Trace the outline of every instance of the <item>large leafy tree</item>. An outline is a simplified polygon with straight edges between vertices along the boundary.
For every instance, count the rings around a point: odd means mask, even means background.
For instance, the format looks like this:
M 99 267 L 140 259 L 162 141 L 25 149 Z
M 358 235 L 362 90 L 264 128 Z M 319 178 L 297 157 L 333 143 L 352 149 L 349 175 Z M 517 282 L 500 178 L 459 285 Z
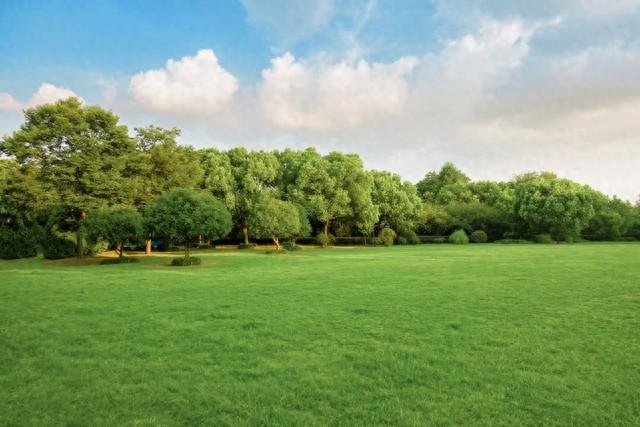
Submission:
M 185 248 L 185 258 L 189 258 L 192 243 L 201 236 L 213 240 L 225 237 L 231 229 L 231 216 L 223 203 L 207 193 L 191 189 L 177 188 L 163 193 L 149 205 L 144 214 L 146 226 L 154 235 L 164 238 L 172 242 L 184 244 Z
M 99 209 L 90 213 L 85 221 L 85 226 L 88 232 L 88 237 L 94 241 L 104 240 L 116 249 L 119 257 L 123 257 L 123 248 L 125 243 L 138 241 L 143 235 L 143 226 L 142 217 L 138 211 L 132 207 L 109 207 Z
M 470 202 L 477 201 L 469 187 L 470 178 L 460 170 L 452 162 L 447 162 L 442 167 L 439 172 L 428 172 L 423 179 L 416 184 L 418 193 L 424 201 L 432 203 L 443 204 L 454 202 Z
M 249 228 L 254 236 L 260 238 L 271 238 L 276 246 L 276 249 L 280 249 L 280 243 L 281 239 L 292 238 L 300 234 L 301 226 L 299 212 L 295 205 L 289 202 L 279 200 L 269 195 L 263 195 L 255 202 L 255 212 L 249 219 Z
M 558 179 L 535 176 L 525 179 L 521 179 L 516 182 L 514 208 L 520 231 L 526 234 L 549 233 L 557 240 L 571 240 L 579 235 L 582 229 L 586 227 L 594 214 L 593 202 L 594 198 L 594 193 L 592 189 L 565 179 Z
M 151 201 L 163 192 L 173 188 L 193 188 L 202 180 L 203 172 L 200 161 L 199 155 L 192 147 L 179 145 L 176 141 L 180 134 L 180 130 L 175 128 L 165 129 L 154 126 L 150 126 L 143 128 L 136 128 L 137 153 L 131 157 L 130 164 L 131 173 L 135 178 L 132 182 L 134 197 L 133 203 L 140 211 L 144 211 Z M 151 236 L 147 236 L 145 253 L 150 254 L 151 248 Z
M 422 206 L 421 200 L 418 196 L 414 185 L 408 182 L 403 182 L 399 175 L 387 172 L 375 171 L 368 172 L 373 179 L 372 197 L 372 201 L 379 211 L 378 229 L 389 227 L 398 232 L 412 231 L 419 219 Z
M 84 107 L 77 98 L 70 98 L 51 104 L 40 105 L 25 111 L 25 121 L 19 130 L 2 141 L 1 152 L 16 159 L 21 167 L 32 167 L 37 173 L 37 180 L 54 195 L 58 202 L 70 216 L 67 221 L 76 233 L 77 254 L 82 255 L 82 238 L 80 224 L 87 212 L 105 203 L 128 203 L 131 196 L 129 177 L 127 173 L 127 161 L 135 149 L 135 142 L 129 137 L 126 126 L 120 125 L 116 115 L 99 107 Z
M 269 194 L 275 192 L 279 168 L 278 158 L 273 153 L 262 151 L 249 151 L 244 148 L 235 148 L 224 153 L 214 150 L 207 150 L 202 157 L 205 173 L 203 184 L 204 188 L 223 200 L 232 213 L 233 221 L 236 228 L 242 232 L 244 243 L 249 244 L 249 219 L 254 214 L 256 201 L 264 194 Z
M 355 224 L 359 231 L 365 234 L 370 233 L 378 219 L 379 214 L 371 199 L 373 180 L 371 176 L 364 171 L 361 159 L 356 155 L 333 152 L 325 156 L 311 156 L 301 167 L 296 181 L 294 185 L 296 197 L 308 210 L 312 217 L 323 224 L 323 233 L 328 235 L 331 222 L 338 219 L 349 219 Z

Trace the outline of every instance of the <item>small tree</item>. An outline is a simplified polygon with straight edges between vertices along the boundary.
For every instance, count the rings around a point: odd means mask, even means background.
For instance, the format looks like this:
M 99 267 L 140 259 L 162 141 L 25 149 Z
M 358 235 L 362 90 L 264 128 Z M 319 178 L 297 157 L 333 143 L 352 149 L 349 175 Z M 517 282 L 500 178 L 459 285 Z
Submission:
M 249 219 L 248 224 L 250 232 L 256 237 L 261 238 L 271 238 L 276 246 L 276 249 L 280 250 L 280 239 L 296 236 L 300 233 L 300 215 L 298 209 L 292 203 L 283 201 L 267 196 L 261 196 L 255 206 L 254 214 Z
M 312 232 L 312 228 L 308 218 L 308 215 L 306 210 L 303 206 L 299 205 L 295 205 L 298 212 L 299 221 L 300 225 L 298 232 L 291 236 L 291 245 L 294 246 L 296 245 L 296 238 L 306 237 L 310 236 Z
M 104 208 L 90 213 L 88 217 L 85 221 L 85 225 L 87 232 L 89 238 L 94 241 L 105 240 L 111 245 L 115 247 L 119 257 L 123 257 L 123 249 L 124 243 L 140 240 L 143 235 L 143 223 L 141 215 L 133 208 L 129 207 L 112 207 L 110 208 Z
M 145 212 L 145 222 L 148 230 L 156 236 L 164 238 L 176 243 L 185 243 L 185 259 L 190 258 L 190 250 L 192 242 L 200 236 L 214 240 L 224 237 L 228 234 L 231 228 L 231 216 L 224 204 L 209 194 L 185 188 L 177 188 L 163 193 L 155 200 L 151 204 Z
M 390 228 L 386 227 L 381 230 L 381 231 L 378 237 L 385 246 L 392 246 L 396 237 L 396 235 L 395 231 Z

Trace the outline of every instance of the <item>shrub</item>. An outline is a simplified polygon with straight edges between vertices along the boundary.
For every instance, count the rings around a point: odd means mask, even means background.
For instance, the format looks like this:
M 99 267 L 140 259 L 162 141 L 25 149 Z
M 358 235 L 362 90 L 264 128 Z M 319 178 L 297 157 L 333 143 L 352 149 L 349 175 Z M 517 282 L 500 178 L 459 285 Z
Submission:
M 202 262 L 200 258 L 196 257 L 180 257 L 178 258 L 174 258 L 171 262 L 171 266 L 185 266 L 200 265 Z
M 455 244 L 465 244 L 469 243 L 469 239 L 467 235 L 464 230 L 460 229 L 455 231 L 449 236 L 449 242 Z
M 252 249 L 256 248 L 257 244 L 255 243 L 250 243 L 244 244 L 246 243 L 242 243 L 238 245 L 238 249 Z
M 370 244 L 374 246 L 378 246 L 383 244 L 382 240 L 378 237 L 372 237 L 370 240 Z
M 398 245 L 406 245 L 408 244 L 408 240 L 403 236 L 399 236 L 396 241 Z
M 16 229 L 7 227 L 0 227 L 0 258 L 5 259 L 14 259 L 37 256 L 37 241 L 34 230 L 32 228 L 20 227 Z
M 126 257 L 122 256 L 124 257 L 109 258 L 105 259 L 100 262 L 101 265 L 106 265 L 134 263 L 138 263 L 139 259 L 138 258 L 130 257 Z
M 420 238 L 418 236 L 415 232 L 411 231 L 409 231 L 404 234 L 409 244 L 415 245 L 416 244 L 420 244 L 421 242 Z
M 534 236 L 533 240 L 535 243 L 546 244 L 555 243 L 552 239 L 550 234 L 539 234 Z
M 335 241 L 335 237 L 334 236 L 330 234 L 326 235 L 322 233 L 321 233 L 316 236 L 316 241 L 320 246 L 325 247 L 326 247 L 331 244 Z
M 75 242 L 64 237 L 61 237 L 51 230 L 50 231 L 45 232 L 42 241 L 41 248 L 42 246 L 43 255 L 45 259 L 60 259 L 76 256 L 76 244 Z
M 488 241 L 488 237 L 486 233 L 482 230 L 476 230 L 471 233 L 470 237 L 470 241 L 473 243 L 485 243 Z
M 378 237 L 385 246 L 389 246 L 393 245 L 396 235 L 395 231 L 390 228 L 386 227 L 380 231 L 380 232 Z

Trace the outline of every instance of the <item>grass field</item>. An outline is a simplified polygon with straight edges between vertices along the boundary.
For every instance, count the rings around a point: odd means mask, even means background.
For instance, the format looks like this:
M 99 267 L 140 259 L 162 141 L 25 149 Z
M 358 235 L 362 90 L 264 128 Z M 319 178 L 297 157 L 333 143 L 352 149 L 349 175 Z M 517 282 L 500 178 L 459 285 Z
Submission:
M 0 262 L 0 425 L 451 425 L 640 425 L 640 243 L 556 245 L 427 245 L 391 248 L 306 250 L 281 256 L 247 251 L 202 252 L 203 266 L 187 268 L 167 267 L 167 257 L 151 257 L 130 265 L 73 265 L 74 261 L 47 262 L 39 259 Z

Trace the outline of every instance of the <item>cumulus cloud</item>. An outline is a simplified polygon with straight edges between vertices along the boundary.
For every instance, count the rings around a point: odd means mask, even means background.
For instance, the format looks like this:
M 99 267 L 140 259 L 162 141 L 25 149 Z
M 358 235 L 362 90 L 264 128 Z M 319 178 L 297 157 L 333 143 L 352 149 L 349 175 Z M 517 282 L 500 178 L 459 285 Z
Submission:
M 295 59 L 289 52 L 272 60 L 270 68 L 263 70 L 262 75 L 263 80 L 258 87 L 258 105 L 265 117 L 275 126 L 285 128 L 299 128 L 317 130 L 339 130 L 357 127 L 371 121 L 383 119 L 400 114 L 405 105 L 409 89 L 406 77 L 418 63 L 415 57 L 403 57 L 392 63 L 369 63 L 362 59 L 351 65 L 347 62 L 310 64 Z
M 129 85 L 129 93 L 135 102 L 147 110 L 165 113 L 200 115 L 208 115 L 221 111 L 232 98 L 238 87 L 237 79 L 230 73 L 220 66 L 218 59 L 212 50 L 208 49 L 198 50 L 196 56 L 186 56 L 179 60 L 169 59 L 163 69 L 152 70 L 136 74 L 131 79 Z
M 84 103 L 84 100 L 71 90 L 63 87 L 59 87 L 49 83 L 43 82 L 29 100 L 22 102 L 17 101 L 9 93 L 0 93 L 0 111 L 8 111 L 19 112 L 24 109 L 33 107 L 38 105 L 56 102 L 61 99 L 65 99 L 71 97 L 75 97 Z

